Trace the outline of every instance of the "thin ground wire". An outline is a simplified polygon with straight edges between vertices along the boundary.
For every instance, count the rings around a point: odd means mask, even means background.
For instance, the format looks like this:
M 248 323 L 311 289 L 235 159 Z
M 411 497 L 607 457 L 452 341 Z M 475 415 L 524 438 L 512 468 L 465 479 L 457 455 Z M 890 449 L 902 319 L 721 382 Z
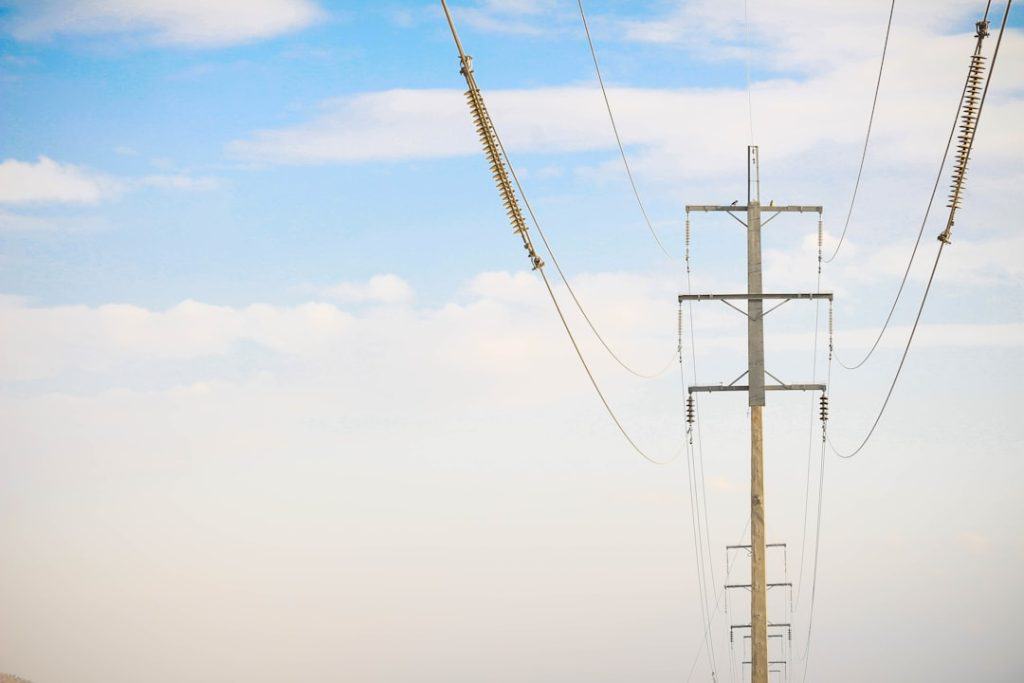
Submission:
M 873 435 L 883 416 L 891 398 L 907 358 L 914 337 L 918 328 L 922 313 L 933 283 L 937 267 L 946 243 L 940 242 L 927 284 L 925 289 L 912 327 L 898 366 L 881 407 L 870 429 L 858 447 L 851 452 L 846 454 L 841 453 L 834 445 L 830 436 L 828 442 L 834 453 L 841 458 L 851 458 L 858 454 L 866 445 Z
M 692 663 L 686 681 L 689 683 L 693 676 L 697 662 L 698 662 L 702 651 L 705 646 L 701 643 Z M 717 593 L 716 601 L 713 614 L 717 617 L 719 604 L 726 591 L 723 584 L 722 590 Z M 737 546 L 741 543 L 746 536 L 750 524 L 750 520 L 748 516 L 745 526 L 738 539 Z M 727 583 L 731 574 L 732 569 L 735 562 L 726 562 L 726 572 L 724 582 Z M 713 624 L 713 616 L 712 623 L 708 624 L 707 630 L 709 630 Z
M 578 0 L 579 10 L 596 73 L 610 122 L 627 176 L 638 206 L 651 235 L 666 258 L 672 259 L 671 255 L 667 250 L 658 236 L 642 200 L 629 163 L 614 116 L 602 74 L 582 0 Z
M 944 151 L 937 172 L 936 177 L 916 239 L 895 297 L 891 305 L 884 322 L 872 345 L 864 357 L 856 363 L 849 365 L 844 362 L 837 352 L 835 359 L 840 366 L 847 370 L 854 370 L 863 366 L 872 355 L 879 345 L 891 321 L 906 284 L 927 224 L 948 157 L 949 151 L 958 126 L 960 112 L 966 92 L 968 80 L 965 80 L 952 125 Z
M 748 21 L 748 1 L 744 0 L 743 9 L 744 44 L 745 66 L 745 72 L 748 106 L 749 132 L 750 145 L 754 145 L 754 130 L 751 79 L 750 74 L 750 47 Z
M 694 401 L 695 407 L 697 427 L 697 454 L 700 467 L 700 488 L 704 514 L 705 526 L 704 532 L 712 587 L 717 585 L 715 578 L 710 539 L 710 520 L 707 505 L 706 483 L 704 473 L 703 442 L 699 402 Z M 699 382 L 696 355 L 695 328 L 692 302 L 688 302 L 687 307 L 689 322 L 689 331 L 692 367 L 694 383 Z M 686 278 L 687 294 L 692 294 L 691 257 L 688 248 L 685 252 L 686 266 Z
M 891 398 L 907 358 L 923 312 L 946 242 L 941 240 L 917 313 L 898 366 L 879 412 L 866 436 L 857 448 L 848 454 L 840 453 L 829 438 L 828 443 L 837 457 L 846 459 L 851 458 L 858 454 L 870 440 L 882 418 Z M 987 94 L 1000 48 L 1009 12 L 1012 5 L 1012 0 L 1008 0 L 993 53 L 974 125 L 976 132 L 972 134 L 963 158 L 968 161 L 976 135 Z M 950 207 L 950 217 L 956 213 L 956 205 Z M 988 9 L 986 6 L 986 18 Z
M 638 446 L 626 430 L 611 407 L 592 372 L 574 336 L 554 293 L 553 289 L 543 269 L 539 268 L 539 272 L 558 315 L 564 327 L 575 352 L 603 406 L 611 419 L 622 435 L 634 450 L 645 459 L 654 464 L 661 465 L 667 464 L 675 460 L 682 451 L 678 452 L 668 459 L 660 460 L 653 458 Z
M 704 532 L 712 587 L 717 585 L 715 578 L 710 539 L 710 523 L 707 505 L 706 483 L 704 473 L 703 441 L 699 402 L 695 400 L 694 405 L 696 415 L 697 447 L 697 460 L 700 466 L 700 491 L 704 516 Z M 692 302 L 688 302 L 688 309 L 691 358 L 694 383 L 698 382 L 698 376 Z M 687 294 L 692 293 L 691 277 L 688 269 L 687 274 Z
M 888 17 L 883 47 L 874 94 L 857 175 L 842 233 L 834 251 L 831 256 L 823 261 L 830 264 L 835 258 L 844 242 L 856 202 L 872 131 L 883 74 L 896 0 L 892 0 Z
M 524 203 L 535 225 L 538 225 L 538 232 L 552 263 L 575 305 L 591 331 L 605 350 L 623 369 L 637 377 L 645 379 L 652 379 L 660 376 L 666 372 L 676 360 L 674 352 L 665 364 L 656 372 L 648 373 L 637 370 L 627 363 L 614 351 L 601 334 L 586 311 L 565 274 L 544 232 L 540 229 L 532 208 L 524 193 L 513 170 L 512 174 Z M 626 167 L 631 183 L 633 183 L 632 176 L 627 162 Z M 647 222 L 656 240 L 658 239 L 649 220 Z M 640 207 L 646 221 L 647 215 L 641 202 Z M 633 188 L 639 203 L 640 198 L 634 183 Z M 507 162 L 509 157 L 502 146 L 502 152 Z M 581 14 L 584 18 L 584 24 L 586 28 L 586 19 L 582 12 L 582 4 L 580 4 Z M 588 42 L 590 40 L 589 29 L 587 29 Z M 615 126 L 614 118 L 612 119 L 613 130 Z M 618 132 L 615 128 L 616 139 L 618 139 Z M 623 157 L 624 163 L 626 158 L 623 150 Z M 594 53 L 595 67 L 597 63 Z M 600 73 L 598 69 L 598 76 L 600 82 Z M 609 106 L 609 116 L 611 116 L 611 110 Z M 663 251 L 668 255 L 663 246 Z M 593 44 L 590 48 L 593 52 Z M 602 92 L 604 87 L 602 82 Z
M 717 660 L 708 626 L 711 616 L 708 612 L 708 593 L 704 568 L 699 502 L 696 493 L 696 470 L 693 459 L 693 448 L 689 443 L 688 434 L 684 434 L 684 448 L 686 448 L 688 489 L 694 547 L 694 557 L 697 567 L 700 609 L 707 647 L 708 661 L 714 678 L 717 668 Z M 684 401 L 686 397 L 686 384 L 682 337 L 682 302 L 679 306 L 677 353 L 680 373 L 681 391 Z
M 623 369 L 637 377 L 644 379 L 654 379 L 665 373 L 675 361 L 675 354 L 669 358 L 668 362 L 657 371 L 653 373 L 646 373 L 636 370 L 620 358 L 605 340 L 596 327 L 587 313 L 562 269 L 544 233 L 538 227 L 538 233 L 544 245 L 545 249 L 576 307 L 594 335 L 607 352 Z M 525 204 L 534 223 L 537 223 L 532 208 L 523 194 Z M 522 188 L 519 192 L 522 196 Z
M 821 464 L 819 472 L 819 492 L 815 539 L 810 605 L 809 609 L 807 637 L 803 653 L 803 668 L 802 681 L 806 680 L 812 631 L 817 579 L 821 526 L 825 455 L 825 443 L 823 439 L 821 450 Z
M 636 453 L 653 464 L 663 465 L 672 462 L 682 453 L 682 448 L 669 458 L 662 460 L 651 457 L 647 452 L 640 448 L 624 427 L 605 396 L 582 352 L 565 316 L 543 267 L 537 269 L 540 274 L 561 322 L 576 354 L 605 410 L 619 431 Z M 532 221 L 554 261 L 554 256 L 544 236 L 543 230 L 532 209 L 516 173 L 513 165 L 504 147 L 496 128 L 492 126 L 496 141 L 521 198 L 526 206 Z
M 814 552 L 811 589 L 811 600 L 809 608 L 807 637 L 803 652 L 803 672 L 801 680 L 806 681 L 812 630 L 816 591 L 821 530 L 821 523 L 823 504 L 823 492 L 825 457 L 825 448 L 827 436 L 827 423 L 823 422 L 822 427 L 822 440 L 819 467 L 818 495 Z M 830 353 L 827 365 L 826 376 L 826 384 L 830 383 L 832 366 L 832 353 Z
M 813 392 L 810 399 L 810 411 L 808 437 L 807 470 L 806 474 L 803 522 L 801 538 L 800 559 L 800 568 L 795 603 L 798 608 L 803 586 L 803 575 L 805 563 L 805 546 L 809 505 L 809 499 L 812 455 L 813 451 L 814 427 L 814 397 Z M 814 339 L 812 357 L 812 384 L 816 383 L 817 375 L 817 364 L 820 323 L 820 301 L 815 301 L 815 320 Z M 820 293 L 821 287 L 821 274 L 819 270 L 816 292 Z

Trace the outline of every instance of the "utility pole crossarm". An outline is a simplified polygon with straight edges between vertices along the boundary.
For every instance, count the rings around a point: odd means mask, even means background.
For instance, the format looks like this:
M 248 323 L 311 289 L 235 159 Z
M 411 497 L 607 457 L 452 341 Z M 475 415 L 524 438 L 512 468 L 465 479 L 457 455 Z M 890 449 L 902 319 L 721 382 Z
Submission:
M 760 301 L 767 300 L 788 300 L 792 299 L 807 300 L 823 299 L 832 300 L 834 295 L 830 292 L 816 292 L 814 293 L 762 293 L 758 294 L 740 293 L 717 294 L 711 293 L 681 294 L 677 297 L 679 301 L 736 300 Z
M 806 384 L 766 384 L 763 388 L 764 391 L 819 391 L 824 392 L 827 388 L 825 384 Z M 689 393 L 701 392 L 706 393 L 738 391 L 749 391 L 749 385 L 690 385 L 687 389 Z
M 769 204 L 771 205 L 763 206 L 760 208 L 764 212 L 776 212 L 818 213 L 819 214 L 823 213 L 823 206 L 807 205 L 790 205 L 776 206 Z
M 816 213 L 821 214 L 823 211 L 823 207 L 814 205 L 769 205 L 760 207 L 761 212 L 771 212 L 775 213 L 784 212 L 807 213 Z M 684 209 L 688 212 L 723 212 L 748 211 L 748 205 L 686 205 Z
M 688 212 L 720 212 L 747 211 L 748 207 L 745 205 L 740 205 L 736 204 L 734 205 L 686 205 L 685 209 Z

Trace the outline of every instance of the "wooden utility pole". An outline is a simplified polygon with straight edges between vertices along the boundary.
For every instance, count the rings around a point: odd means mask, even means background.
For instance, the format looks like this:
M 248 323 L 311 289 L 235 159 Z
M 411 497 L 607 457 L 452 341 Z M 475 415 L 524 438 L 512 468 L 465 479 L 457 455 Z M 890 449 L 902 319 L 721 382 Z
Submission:
M 747 235 L 747 294 L 680 294 L 679 301 L 719 300 L 748 317 L 748 369 L 729 385 L 693 385 L 688 388 L 691 402 L 694 392 L 748 391 L 750 414 L 751 462 L 750 517 L 751 541 L 751 617 L 750 622 L 752 650 L 751 655 L 753 683 L 767 683 L 770 664 L 768 653 L 768 625 L 766 599 L 764 460 L 764 421 L 765 391 L 772 390 L 826 391 L 824 384 L 785 384 L 765 369 L 763 320 L 766 315 L 791 299 L 832 299 L 831 293 L 806 293 L 764 294 L 762 287 L 762 211 L 771 213 L 765 224 L 782 212 L 815 213 L 821 216 L 822 206 L 760 206 L 758 146 L 748 146 L 747 151 L 747 206 L 686 205 L 687 221 L 691 212 L 726 212 L 746 227 Z M 745 312 L 728 301 L 747 300 L 747 308 Z M 765 300 L 781 300 L 765 312 Z M 749 380 L 747 385 L 736 384 L 745 374 Z M 765 385 L 766 374 L 778 383 Z M 745 223 L 736 213 L 746 210 Z
M 750 298 L 748 302 L 748 369 L 750 417 L 751 455 L 750 521 L 751 537 L 751 590 L 752 680 L 756 683 L 767 683 L 768 670 L 766 593 L 763 430 L 764 380 L 763 300 Z M 761 231 L 758 148 L 751 145 L 748 149 L 747 227 L 748 295 L 762 295 Z

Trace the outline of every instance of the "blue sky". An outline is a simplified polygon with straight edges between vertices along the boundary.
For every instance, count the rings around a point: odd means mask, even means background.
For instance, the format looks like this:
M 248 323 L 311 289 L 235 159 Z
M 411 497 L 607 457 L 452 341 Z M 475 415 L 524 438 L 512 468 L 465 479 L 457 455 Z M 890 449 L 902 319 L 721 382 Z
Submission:
M 227 45 L 153 44 L 149 30 L 81 34 L 71 30 L 30 41 L 4 36 L 4 138 L 4 158 L 32 160 L 40 156 L 126 179 L 156 174 L 178 174 L 215 181 L 217 191 L 138 190 L 82 209 L 28 206 L 25 213 L 54 211 L 66 223 L 98 226 L 91 230 L 53 230 L 42 236 L 4 232 L 4 290 L 43 301 L 95 303 L 114 300 L 157 306 L 200 295 L 227 304 L 253 299 L 287 301 L 296 279 L 321 284 L 337 278 L 365 279 L 384 267 L 414 279 L 426 292 L 441 294 L 458 283 L 458 272 L 516 267 L 515 254 L 496 229 L 479 229 L 478 216 L 494 223 L 499 216 L 477 155 L 415 161 L 296 165 L 250 164 L 230 153 L 230 144 L 257 131 L 309 120 L 327 100 L 389 89 L 461 88 L 449 38 L 435 6 L 394 4 L 371 8 L 330 7 L 305 29 Z M 592 182 L 565 174 L 533 184 L 539 201 L 581 269 L 648 268 L 658 263 L 638 235 L 637 216 L 618 177 L 597 193 Z M 553 28 L 509 34 L 463 27 L 486 87 L 516 89 L 593 83 L 593 70 L 573 14 L 552 4 Z M 655 88 L 742 88 L 745 76 L 742 61 L 719 58 L 700 60 L 679 45 L 615 40 L 614 22 L 656 20 L 668 11 L 658 2 L 625 10 L 597 3 L 591 8 L 609 82 Z M 679 239 L 680 204 L 693 198 L 682 187 L 649 183 L 644 192 L 667 239 Z M 608 164 L 608 135 L 592 153 L 517 155 L 526 168 Z M 752 78 L 804 76 L 799 70 L 763 69 L 754 61 Z M 736 7 L 719 6 L 710 18 L 717 23 L 736 24 Z M 7 9 L 6 22 L 16 27 L 33 13 L 28 6 Z M 678 163 L 694 172 L 697 160 L 681 158 Z M 680 119 L 679 130 L 701 136 Z M 742 144 L 733 156 L 741 162 Z
M 634 456 L 603 414 L 502 211 L 463 101 L 457 56 L 438 4 L 301 0 L 50 0 L 1 3 L 0 37 L 0 397 L 0 543 L 19 552 L 0 569 L 0 610 L 21 626 L 0 633 L 0 669 L 39 681 L 359 680 L 364 681 L 662 681 L 684 679 L 702 641 L 684 462 L 654 468 Z M 616 350 L 643 369 L 659 368 L 676 348 L 676 294 L 682 290 L 683 204 L 742 201 L 751 124 L 762 155 L 762 200 L 825 206 L 825 247 L 836 244 L 857 172 L 889 2 L 749 1 L 746 51 L 742 2 L 586 3 L 606 82 L 642 197 L 673 259 L 665 259 L 646 231 L 618 157 L 574 1 L 464 1 L 452 7 L 494 119 L 560 259 L 592 317 Z M 1019 630 L 1024 540 L 1015 380 L 1024 370 L 1024 242 L 1014 193 L 1024 179 L 1024 44 L 1018 11 L 1004 41 L 967 181 L 967 195 L 901 384 L 871 447 L 851 462 L 829 456 L 811 680 L 1020 680 L 1011 635 Z M 980 1 L 898 2 L 865 176 L 845 246 L 822 278 L 836 295 L 836 346 L 845 361 L 866 351 L 888 309 L 922 219 L 971 51 Z M 799 576 L 806 481 L 817 503 L 817 428 L 806 396 L 772 396 L 768 410 L 769 536 L 790 542 L 788 578 Z M 946 214 L 947 167 L 903 300 L 876 356 L 856 374 L 833 369 L 831 436 L 844 449 L 862 439 L 897 363 Z M 743 401 L 715 396 L 701 403 L 711 566 L 722 584 L 725 544 L 737 542 L 745 520 L 748 453 Z M 659 456 L 680 450 L 679 377 L 672 372 L 646 383 L 623 375 L 570 312 L 585 353 L 630 433 Z M 817 226 L 812 216 L 782 216 L 765 231 L 765 289 L 814 290 Z M 694 290 L 737 291 L 743 287 L 743 236 L 728 217 L 694 216 Z M 813 307 L 791 302 L 769 324 L 769 364 L 793 382 L 824 373 L 824 342 L 812 357 Z M 741 368 L 745 328 L 734 312 L 707 304 L 694 309 L 700 381 L 732 380 Z M 720 681 L 739 661 L 720 613 L 714 625 Z M 807 602 L 794 613 L 796 657 L 803 656 Z M 695 675 L 708 681 L 711 667 L 702 654 Z

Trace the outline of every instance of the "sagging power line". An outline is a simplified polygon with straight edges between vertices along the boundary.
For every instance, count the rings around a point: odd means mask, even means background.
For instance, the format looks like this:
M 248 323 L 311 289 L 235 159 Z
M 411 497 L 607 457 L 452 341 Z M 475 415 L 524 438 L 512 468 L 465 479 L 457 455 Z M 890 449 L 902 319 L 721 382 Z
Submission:
M 983 19 L 976 23 L 976 47 L 971 57 L 968 73 L 968 84 L 960 112 L 960 133 L 956 160 L 952 176 L 948 207 L 949 211 L 945 227 L 938 237 L 940 243 L 914 320 L 896 370 L 879 410 L 865 437 L 853 451 L 842 453 L 829 439 L 829 445 L 839 458 L 853 458 L 864 448 L 873 436 L 888 406 L 905 364 L 915 336 L 945 247 L 951 243 L 952 230 L 961 204 L 968 163 L 1001 44 L 1012 1 L 1008 0 L 986 78 L 984 72 L 983 40 L 989 35 L 988 8 Z
M 693 392 L 746 391 L 749 395 L 751 426 L 751 584 L 751 623 L 731 626 L 750 630 L 752 678 L 762 683 L 777 665 L 788 678 L 792 663 L 790 647 L 782 659 L 770 659 L 767 647 L 770 628 L 791 627 L 790 622 L 769 622 L 764 596 L 767 585 L 764 574 L 765 554 L 763 468 L 763 416 L 765 390 L 800 390 L 820 392 L 819 407 L 822 435 L 807 634 L 803 652 L 803 674 L 806 679 L 812 635 L 822 523 L 825 447 L 829 444 L 839 457 L 852 457 L 870 441 L 889 403 L 912 344 L 945 246 L 950 245 L 952 229 L 960 206 L 967 167 L 1011 4 L 1007 3 L 987 78 L 980 46 L 988 34 L 987 5 L 984 19 L 977 23 L 977 44 L 958 107 L 960 135 L 950 192 L 949 214 L 932 269 L 897 369 L 874 422 L 863 442 L 854 452 L 844 456 L 835 449 L 826 429 L 829 406 L 825 388 L 830 385 L 834 343 L 834 318 L 831 294 L 821 293 L 822 264 L 834 260 L 849 227 L 863 173 L 881 84 L 895 5 L 892 0 L 880 65 L 858 172 L 841 239 L 829 259 L 823 258 L 822 207 L 760 207 L 757 146 L 748 147 L 748 200 L 746 206 L 687 206 L 685 250 L 687 293 L 679 296 L 676 354 L 686 398 L 687 431 L 683 441 L 687 459 L 692 525 L 704 633 L 699 651 L 706 649 L 713 679 L 718 679 L 712 627 L 719 600 L 712 609 L 709 604 L 717 586 L 710 557 L 710 539 L 698 403 L 694 402 Z M 588 325 L 609 354 L 627 370 L 633 371 L 605 342 L 581 304 L 556 259 L 489 116 L 473 74 L 471 60 L 463 50 L 446 3 L 441 1 L 457 46 L 469 90 L 467 97 L 514 233 L 519 234 L 533 266 L 538 271 L 577 356 L 608 415 L 632 447 L 645 458 L 657 463 L 636 445 L 612 409 L 581 350 L 545 272 L 545 263 L 534 250 L 519 203 L 520 198 L 566 288 Z M 818 212 L 818 282 L 815 293 L 764 294 L 761 290 L 761 211 L 790 212 Z M 690 211 L 723 211 L 746 227 L 748 238 L 748 290 L 746 294 L 697 295 L 690 290 Z M 698 385 L 692 301 L 717 299 L 748 317 L 748 369 L 728 385 Z M 796 299 L 814 300 L 816 305 L 812 379 L 810 384 L 786 384 L 764 368 L 762 319 L 783 303 Z M 577 2 L 611 125 L 637 204 L 656 242 L 668 254 L 654 230 L 638 190 L 613 113 L 582 1 Z M 860 367 L 874 352 L 891 319 L 914 260 L 953 138 L 951 132 L 928 207 L 896 298 L 878 336 L 866 357 L 853 367 Z M 817 351 L 822 300 L 828 303 L 828 361 L 825 384 L 817 383 Z M 687 388 L 683 350 L 683 301 L 688 304 L 694 383 Z M 804 554 L 809 508 L 811 445 L 809 441 L 798 599 L 803 583 Z M 748 59 L 748 110 L 754 135 Z M 747 301 L 746 312 L 730 303 L 731 299 Z M 693 425 L 696 420 L 698 436 L 696 453 L 693 447 Z M 765 301 L 781 301 L 765 311 Z M 733 565 L 726 561 L 726 583 Z M 746 210 L 747 222 L 735 214 Z M 748 385 L 737 384 L 746 375 Z M 770 376 L 776 384 L 765 384 Z
M 440 0 L 458 51 L 461 66 L 460 70 L 466 81 L 468 89 L 466 95 L 484 150 L 514 233 L 519 235 L 534 270 L 539 273 L 549 296 L 577 357 L 606 412 L 620 433 L 637 454 L 654 464 L 665 464 L 675 459 L 678 453 L 667 459 L 656 459 L 640 447 L 626 429 L 608 401 L 578 343 L 544 270 L 544 262 L 537 254 L 533 244 L 513 186 L 513 181 L 528 208 L 539 235 L 544 232 L 529 207 L 514 169 L 509 161 L 500 138 L 485 105 L 483 97 L 476 82 L 471 56 L 465 53 L 446 0 Z

